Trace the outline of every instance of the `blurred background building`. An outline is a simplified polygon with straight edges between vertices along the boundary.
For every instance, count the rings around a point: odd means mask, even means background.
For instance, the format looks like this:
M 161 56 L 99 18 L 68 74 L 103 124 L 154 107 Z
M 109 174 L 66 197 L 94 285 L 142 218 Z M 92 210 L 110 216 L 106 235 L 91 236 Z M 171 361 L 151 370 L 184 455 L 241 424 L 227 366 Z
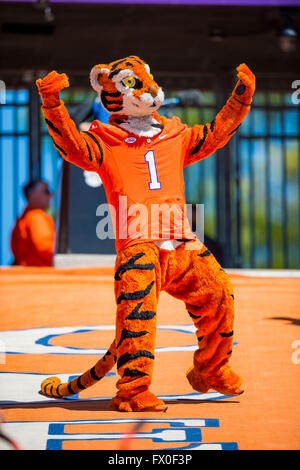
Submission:
M 0 2 L 0 265 L 9 265 L 13 261 L 9 245 L 12 226 L 25 205 L 22 188 L 31 177 L 46 180 L 54 194 L 51 211 L 57 225 L 57 253 L 114 253 L 114 242 L 96 239 L 96 207 L 106 199 L 100 180 L 76 168 L 65 165 L 53 145 L 40 110 L 40 101 L 34 81 L 52 69 L 69 74 L 71 87 L 62 93 L 62 98 L 77 123 L 95 118 L 106 121 L 108 115 L 95 104 L 96 95 L 89 85 L 89 72 L 95 64 L 108 62 L 130 55 L 138 55 L 150 64 L 155 80 L 164 88 L 169 104 L 160 111 L 167 115 L 177 115 L 189 125 L 210 122 L 226 101 L 236 81 L 235 67 L 245 61 L 257 76 L 257 88 L 252 110 L 229 144 L 212 156 L 185 169 L 186 203 L 205 204 L 205 233 L 207 244 L 226 268 L 300 268 L 300 55 L 300 1 L 251 0 L 123 1 L 41 1 L 4 2 Z

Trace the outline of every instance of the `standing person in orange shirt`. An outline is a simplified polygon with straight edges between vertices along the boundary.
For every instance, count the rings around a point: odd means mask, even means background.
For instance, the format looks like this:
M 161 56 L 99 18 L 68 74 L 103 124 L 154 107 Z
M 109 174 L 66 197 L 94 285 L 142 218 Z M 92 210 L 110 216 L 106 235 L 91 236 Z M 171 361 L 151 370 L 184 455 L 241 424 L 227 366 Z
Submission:
M 17 220 L 11 235 L 11 249 L 14 256 L 14 264 L 25 266 L 52 266 L 55 243 L 55 226 L 52 217 L 45 212 L 50 207 L 51 194 L 47 183 L 41 180 L 32 180 L 24 186 L 23 191 L 28 203 L 23 213 Z

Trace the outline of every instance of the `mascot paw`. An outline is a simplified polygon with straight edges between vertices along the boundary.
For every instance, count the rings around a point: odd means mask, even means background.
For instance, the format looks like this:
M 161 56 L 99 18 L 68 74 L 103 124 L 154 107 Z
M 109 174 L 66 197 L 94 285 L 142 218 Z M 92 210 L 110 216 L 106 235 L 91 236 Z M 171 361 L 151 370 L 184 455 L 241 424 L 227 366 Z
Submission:
M 236 69 L 238 73 L 237 74 L 239 81 L 236 86 L 234 90 L 234 94 L 238 97 L 239 100 L 246 104 L 250 104 L 255 90 L 255 75 L 251 71 L 247 65 L 243 63 L 239 65 Z
M 42 94 L 59 94 L 60 91 L 65 88 L 69 86 L 69 81 L 67 75 L 63 73 L 61 74 L 60 74 L 55 71 L 53 71 L 48 74 L 42 79 L 37 79 L 36 84 L 41 95 Z
M 242 378 L 239 375 L 232 371 L 229 366 L 223 366 L 216 374 L 208 376 L 203 376 L 192 367 L 188 370 L 186 376 L 193 389 L 201 393 L 206 393 L 210 388 L 224 395 L 229 395 L 231 396 L 240 395 L 245 391 L 241 389 Z
M 248 76 L 251 80 L 255 82 L 255 76 L 248 66 L 244 63 L 241 63 L 236 69 L 238 73 L 238 77 L 240 72 L 241 73 Z
M 44 107 L 49 108 L 55 107 L 60 104 L 59 93 L 60 91 L 69 86 L 69 82 L 68 78 L 66 74 L 59 74 L 55 71 L 50 72 L 45 78 L 36 80 L 36 84 L 40 95 L 41 95 Z

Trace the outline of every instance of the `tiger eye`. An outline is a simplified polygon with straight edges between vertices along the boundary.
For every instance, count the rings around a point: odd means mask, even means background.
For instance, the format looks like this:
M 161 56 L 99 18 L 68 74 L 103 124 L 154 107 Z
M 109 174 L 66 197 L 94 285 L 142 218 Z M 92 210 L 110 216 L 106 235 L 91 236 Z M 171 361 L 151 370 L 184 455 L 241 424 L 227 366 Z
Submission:
M 135 83 L 135 81 L 134 77 L 133 77 L 129 76 L 131 77 L 126 77 L 123 81 L 124 85 L 128 87 L 133 87 Z

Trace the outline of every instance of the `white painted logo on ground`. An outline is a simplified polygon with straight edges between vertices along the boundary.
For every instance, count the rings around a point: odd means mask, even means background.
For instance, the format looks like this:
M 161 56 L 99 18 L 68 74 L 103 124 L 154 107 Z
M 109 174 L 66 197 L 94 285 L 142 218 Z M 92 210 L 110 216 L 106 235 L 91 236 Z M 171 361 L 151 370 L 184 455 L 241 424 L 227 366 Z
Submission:
M 107 349 L 92 349 L 71 347 L 57 346 L 49 344 L 52 338 L 59 336 L 70 334 L 76 334 L 92 331 L 115 331 L 115 325 L 103 325 L 89 326 L 56 327 L 23 329 L 25 330 L 3 331 L 0 334 L 0 341 L 5 344 L 6 354 L 20 353 L 27 354 L 79 354 L 94 355 L 104 354 Z M 189 334 L 194 334 L 196 330 L 193 325 L 160 325 L 157 330 L 166 330 L 177 331 Z M 163 347 L 156 348 L 154 352 L 169 352 L 192 351 L 197 349 L 197 345 L 189 345 L 185 346 Z

